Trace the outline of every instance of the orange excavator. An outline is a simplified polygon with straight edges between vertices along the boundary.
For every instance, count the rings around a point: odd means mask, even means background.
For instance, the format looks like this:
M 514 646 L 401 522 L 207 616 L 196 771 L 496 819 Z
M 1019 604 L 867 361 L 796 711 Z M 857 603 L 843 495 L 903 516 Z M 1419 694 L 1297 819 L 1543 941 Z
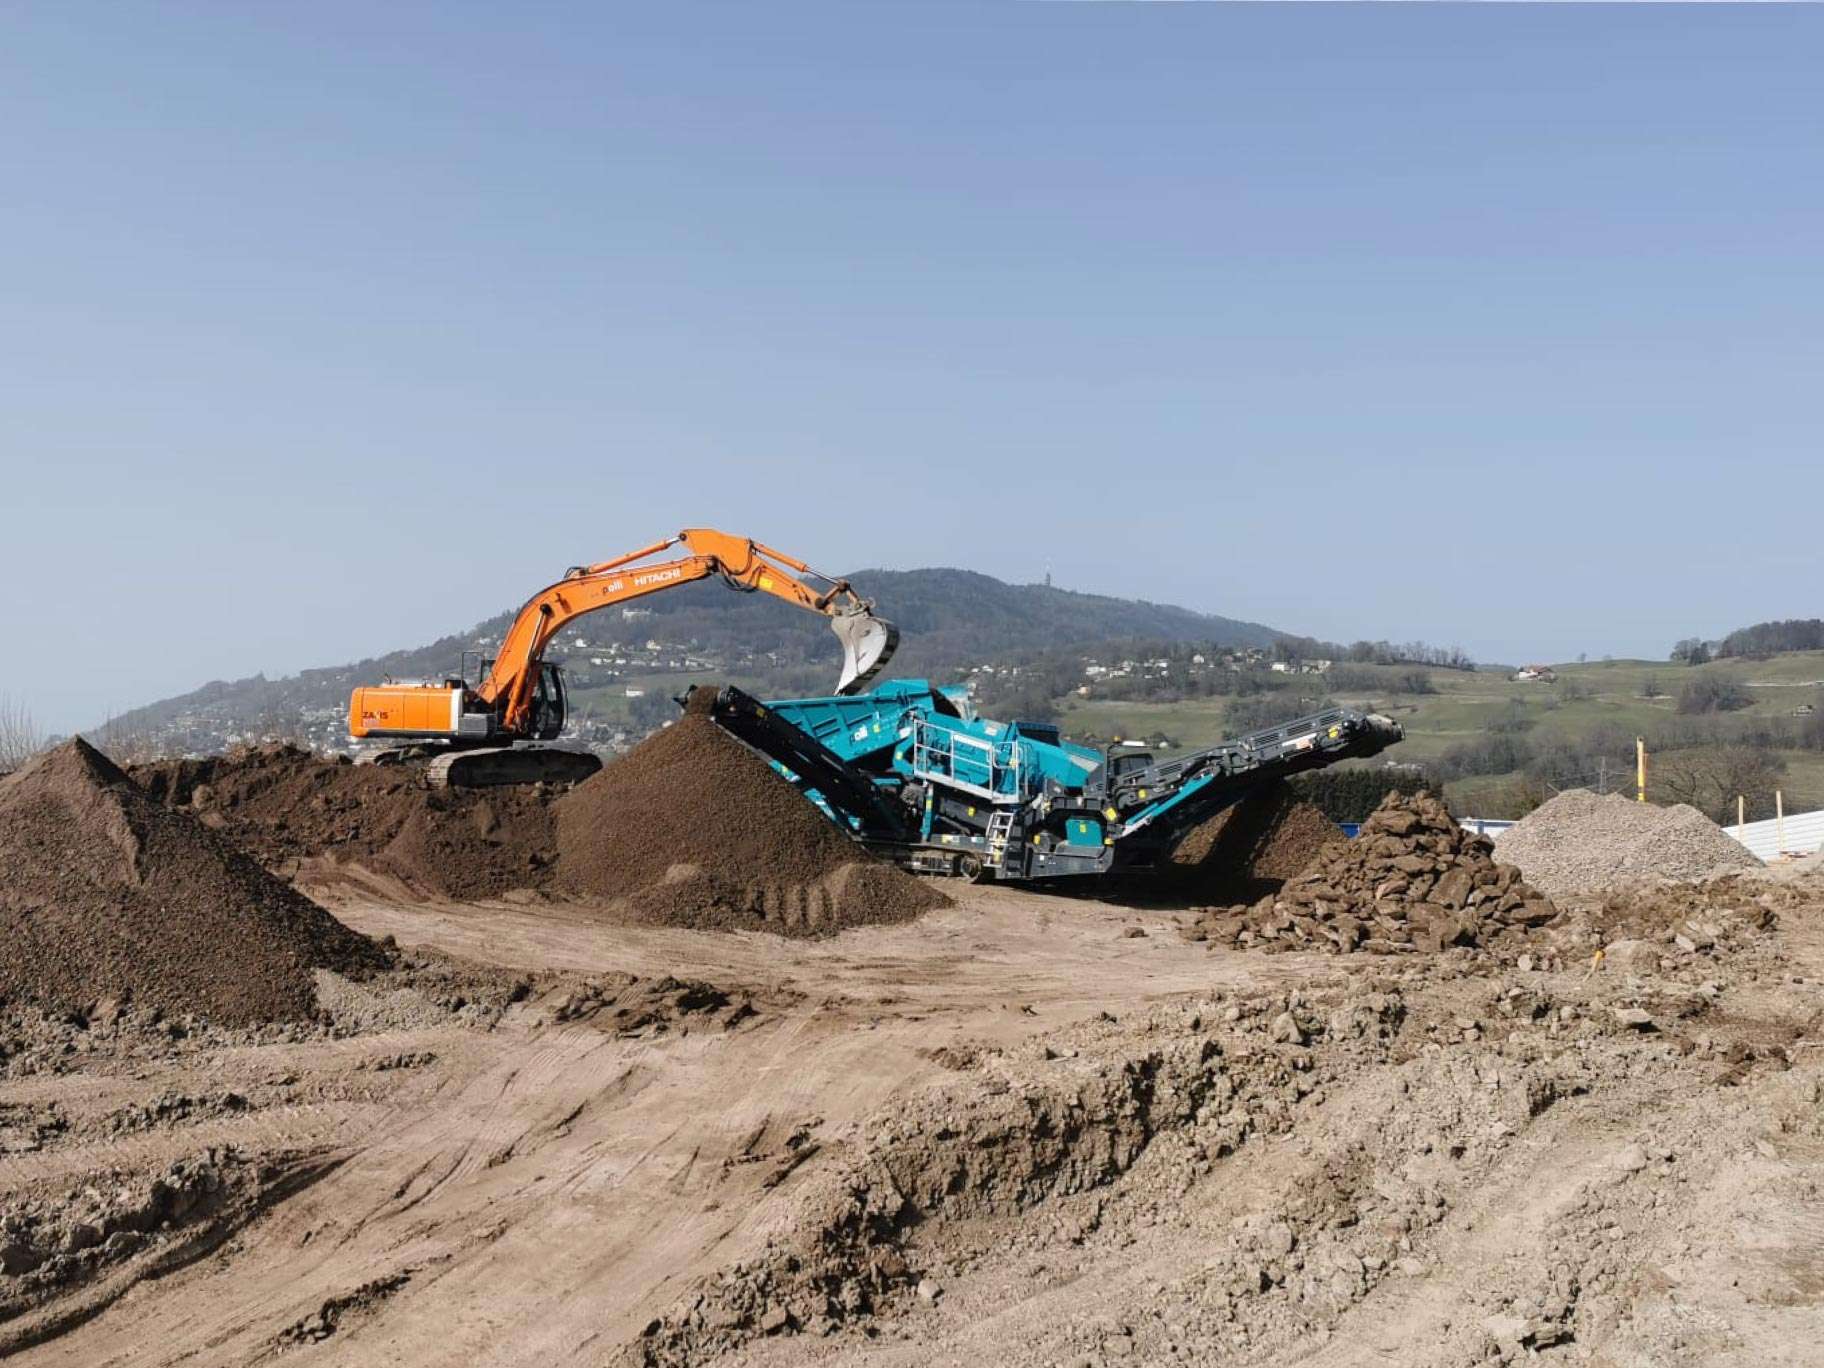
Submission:
M 561 667 L 542 658 L 558 631 L 581 615 L 716 576 L 738 591 L 768 593 L 828 618 L 845 654 L 837 693 L 855 693 L 875 677 L 897 648 L 899 632 L 845 581 L 821 575 L 803 562 L 757 542 L 710 529 L 686 529 L 676 535 L 618 558 L 568 570 L 562 579 L 535 594 L 517 614 L 479 686 L 454 677 L 438 683 L 390 683 L 355 688 L 350 702 L 349 729 L 355 739 L 399 741 L 401 745 L 372 757 L 383 764 L 426 759 L 428 782 L 437 787 L 467 787 L 587 778 L 601 764 L 595 755 L 535 744 L 558 738 L 566 718 L 566 688 Z M 688 554 L 657 562 L 649 559 L 680 545 Z

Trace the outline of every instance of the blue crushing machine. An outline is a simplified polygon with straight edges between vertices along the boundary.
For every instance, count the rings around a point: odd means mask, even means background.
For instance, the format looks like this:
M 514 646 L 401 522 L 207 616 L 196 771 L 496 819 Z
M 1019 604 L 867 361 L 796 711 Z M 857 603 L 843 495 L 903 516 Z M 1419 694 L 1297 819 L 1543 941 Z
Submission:
M 762 702 L 731 686 L 716 691 L 708 713 L 719 725 L 770 761 L 774 769 L 859 843 L 914 870 L 985 880 L 1025 881 L 1105 874 L 1154 864 L 1194 828 L 1268 782 L 1349 759 L 1376 755 L 1402 738 L 1400 726 L 1386 717 L 1339 707 L 1169 758 L 1129 743 L 1095 749 L 1066 741 L 1053 723 L 998 721 L 977 716 L 966 686 L 935 687 L 923 680 L 891 680 L 866 693 Z

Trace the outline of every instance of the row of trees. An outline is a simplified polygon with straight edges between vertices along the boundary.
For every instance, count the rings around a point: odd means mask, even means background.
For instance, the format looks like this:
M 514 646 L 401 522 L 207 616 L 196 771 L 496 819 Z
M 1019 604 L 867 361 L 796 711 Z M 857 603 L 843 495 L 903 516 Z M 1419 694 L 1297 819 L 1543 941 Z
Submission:
M 1421 641 L 1415 641 L 1396 645 L 1385 641 L 1359 641 L 1350 645 L 1344 658 L 1350 662 L 1385 665 L 1411 664 L 1462 671 L 1472 671 L 1477 667 L 1474 661 L 1461 646 L 1438 647 Z
M 1324 660 L 1364 665 L 1415 665 L 1473 672 L 1476 663 L 1461 646 L 1435 646 L 1423 641 L 1395 643 L 1384 640 L 1362 640 L 1346 645 L 1307 637 L 1281 636 L 1273 645 L 1274 658 L 1287 661 Z
M 1731 632 L 1718 644 L 1714 654 L 1719 658 L 1765 656 L 1782 652 L 1824 650 L 1824 619 L 1813 618 L 1763 622 Z
M 1682 639 L 1673 646 L 1669 657 L 1673 662 L 1699 666 L 1715 659 L 1741 658 L 1756 659 L 1784 652 L 1824 650 L 1824 618 L 1768 621 L 1737 629 L 1714 644 L 1696 636 Z

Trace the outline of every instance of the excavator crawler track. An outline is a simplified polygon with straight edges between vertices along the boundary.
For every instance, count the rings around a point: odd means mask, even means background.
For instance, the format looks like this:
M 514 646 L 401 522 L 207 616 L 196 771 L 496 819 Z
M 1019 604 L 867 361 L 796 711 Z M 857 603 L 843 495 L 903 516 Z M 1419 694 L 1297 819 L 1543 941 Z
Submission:
M 426 782 L 433 788 L 472 788 L 539 783 L 577 783 L 590 777 L 602 768 L 600 759 L 591 753 L 540 747 L 492 747 L 450 751 L 433 758 L 426 767 Z

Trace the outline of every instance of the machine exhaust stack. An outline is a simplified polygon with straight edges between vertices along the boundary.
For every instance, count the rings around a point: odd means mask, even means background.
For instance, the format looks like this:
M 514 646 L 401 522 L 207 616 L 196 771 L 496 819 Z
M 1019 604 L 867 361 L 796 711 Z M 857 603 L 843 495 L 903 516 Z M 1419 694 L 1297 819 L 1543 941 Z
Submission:
M 894 624 L 873 614 L 870 605 L 865 604 L 855 611 L 839 614 L 831 618 L 831 627 L 843 647 L 843 667 L 836 691 L 838 695 L 849 695 L 858 692 L 874 679 L 896 652 L 900 634 Z

